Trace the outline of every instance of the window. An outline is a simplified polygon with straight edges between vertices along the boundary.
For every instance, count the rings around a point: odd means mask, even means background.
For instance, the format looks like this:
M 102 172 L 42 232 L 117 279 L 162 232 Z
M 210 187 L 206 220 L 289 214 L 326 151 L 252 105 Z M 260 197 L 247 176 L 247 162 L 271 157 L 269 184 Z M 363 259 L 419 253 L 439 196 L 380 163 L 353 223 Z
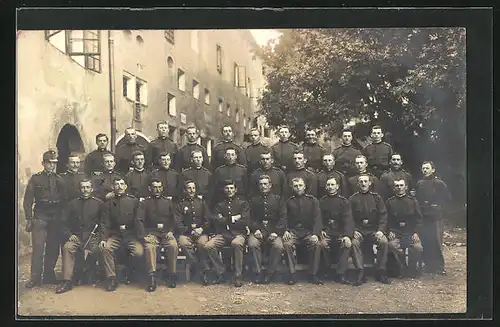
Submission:
M 64 53 L 66 53 L 66 31 L 64 30 L 45 30 L 45 37 L 46 39 L 49 43 L 60 51 Z
M 185 73 L 180 69 L 178 69 L 178 89 L 182 91 L 184 91 L 186 90 L 185 85 Z
M 175 44 L 175 37 L 174 30 L 165 30 L 164 33 L 166 40 L 172 44 Z
M 235 112 L 235 122 L 238 123 L 239 123 L 240 117 L 239 109 L 236 109 Z
M 242 116 L 244 117 L 243 120 L 243 125 L 246 129 L 247 125 L 247 118 L 245 114 Z
M 100 73 L 101 71 L 101 56 L 100 30 L 70 30 L 65 32 L 65 52 L 75 61 L 85 68 Z M 61 36 L 63 35 L 62 30 L 57 31 L 49 30 L 46 36 L 50 43 L 55 45 L 58 49 L 61 48 Z M 56 42 L 52 42 L 53 37 Z
M 176 105 L 175 96 L 169 93 L 167 93 L 167 110 L 169 115 L 175 117 L 176 117 Z
M 247 78 L 246 92 L 246 96 L 250 98 L 252 97 L 251 86 L 251 82 L 250 78 Z
M 182 113 L 180 113 L 180 119 L 181 123 L 186 124 L 187 124 L 187 118 L 186 114 Z
M 130 99 L 128 96 L 129 92 L 129 83 L 131 82 L 131 78 L 129 76 L 125 76 L 124 74 L 123 79 L 123 96 Z
M 227 104 L 226 113 L 227 116 L 231 116 L 231 109 L 229 104 Z
M 136 78 L 136 102 L 137 102 L 144 106 L 147 106 L 147 83 L 143 80 Z
M 191 31 L 191 47 L 194 52 L 199 53 L 199 49 L 198 45 L 199 41 L 199 34 L 198 36 L 199 31 L 195 30 L 196 31 Z
M 222 74 L 223 61 L 222 56 L 222 49 L 220 45 L 216 45 L 216 64 L 217 70 L 219 74 Z
M 206 89 L 204 90 L 205 98 L 205 104 L 210 105 L 210 93 L 208 89 Z
M 247 85 L 246 80 L 246 67 L 244 66 L 238 66 L 235 62 L 234 64 L 234 86 L 240 88 L 246 88 Z
M 223 99 L 219 97 L 218 101 L 219 99 L 218 108 L 219 112 L 221 112 L 222 114 L 223 110 Z
M 192 87 L 193 97 L 198 100 L 200 95 L 200 88 L 199 83 L 195 80 L 193 80 L 192 85 Z

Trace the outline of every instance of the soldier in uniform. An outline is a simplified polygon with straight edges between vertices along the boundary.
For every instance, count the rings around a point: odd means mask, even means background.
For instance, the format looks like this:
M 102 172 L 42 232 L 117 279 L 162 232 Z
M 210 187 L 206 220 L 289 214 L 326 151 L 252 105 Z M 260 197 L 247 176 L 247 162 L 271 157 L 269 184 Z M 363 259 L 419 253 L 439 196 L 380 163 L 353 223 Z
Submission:
M 377 185 L 377 192 L 381 195 L 384 200 L 386 200 L 395 195 L 394 181 L 403 179 L 407 188 L 410 193 L 414 192 L 412 179 L 412 175 L 408 172 L 402 168 L 403 162 L 400 153 L 393 153 L 391 157 L 390 163 L 391 167 L 389 171 L 383 173 Z
M 69 201 L 76 198 L 80 197 L 80 182 L 85 178 L 85 174 L 79 171 L 81 162 L 80 158 L 77 154 L 73 153 L 68 157 L 67 171 L 61 174 L 65 184 L 65 189 L 67 193 L 67 200 Z
M 162 181 L 163 189 L 163 195 L 170 199 L 176 200 L 179 187 L 180 174 L 171 168 L 172 158 L 172 154 L 167 152 L 163 152 L 158 155 L 158 168 L 152 171 L 151 177 L 156 178 Z M 201 158 L 201 152 L 200 155 Z
M 380 178 L 382 174 L 390 168 L 389 164 L 393 151 L 392 146 L 388 143 L 381 141 L 384 135 L 380 126 L 373 126 L 371 134 L 372 143 L 366 146 L 363 150 L 363 154 L 366 156 L 369 169 L 377 178 Z
M 205 199 L 209 199 L 213 198 L 212 190 L 213 186 L 213 179 L 212 174 L 207 168 L 203 167 L 203 160 L 204 162 L 203 152 L 200 150 L 194 150 L 191 154 L 191 167 L 183 170 L 180 174 L 179 181 L 179 185 L 185 185 L 185 181 L 192 180 L 196 183 L 196 189 L 199 195 L 202 195 Z M 182 193 L 183 189 L 179 192 Z
M 248 239 L 248 246 L 254 260 L 255 271 L 258 275 L 258 282 L 266 284 L 270 282 L 278 267 L 284 250 L 282 238 L 278 236 L 283 234 L 286 228 L 286 212 L 285 201 L 278 195 L 272 193 L 272 182 L 270 177 L 266 175 L 261 175 L 259 181 L 260 195 L 252 197 L 250 202 L 251 208 L 251 222 L 250 227 L 251 233 Z M 262 267 L 262 246 L 270 246 L 269 261 L 267 270 L 263 274 Z
M 354 285 L 359 286 L 364 282 L 363 271 L 364 265 L 362 247 L 363 242 L 369 242 L 377 247 L 376 270 L 376 280 L 387 285 L 391 281 L 387 278 L 386 267 L 389 246 L 387 238 L 384 233 L 387 227 L 387 211 L 383 200 L 379 194 L 370 191 L 371 181 L 369 175 L 360 175 L 358 178 L 358 191 L 349 198 L 353 215 L 355 225 L 354 232 L 354 237 L 352 241 L 353 263 L 357 272 L 356 279 Z
M 73 274 L 75 269 L 76 255 L 78 250 L 89 251 L 90 257 L 84 258 L 86 265 L 90 262 L 95 262 L 96 256 L 100 254 L 98 245 L 100 241 L 91 233 L 100 225 L 106 214 L 107 208 L 102 201 L 92 196 L 93 188 L 90 179 L 84 179 L 79 182 L 81 196 L 70 201 L 64 213 L 62 221 L 63 222 L 62 233 L 65 241 L 63 249 L 62 258 L 63 281 L 56 291 L 56 294 L 64 293 L 72 289 Z M 87 241 L 88 243 L 87 247 L 83 249 Z
M 184 146 L 180 147 L 175 156 L 175 162 L 178 172 L 182 172 L 183 170 L 191 167 L 191 156 L 193 151 L 201 151 L 203 159 L 203 165 L 206 169 L 210 170 L 210 165 L 208 156 L 207 152 L 204 147 L 198 144 L 197 141 L 199 137 L 199 133 L 197 127 L 190 125 L 192 126 L 188 126 L 186 130 L 187 142 Z
M 349 200 L 338 193 L 339 189 L 339 185 L 335 177 L 331 177 L 326 180 L 325 188 L 326 194 L 320 200 L 320 206 L 322 214 L 323 228 L 321 240 L 326 266 L 328 271 L 330 267 L 331 256 L 328 249 L 334 250 L 338 258 L 338 264 L 334 280 L 343 284 L 349 284 L 345 276 L 348 266 L 348 259 L 351 247 L 351 243 L 354 231 L 354 222 L 350 205 Z
M 116 159 L 117 163 L 116 165 L 116 169 L 120 174 L 124 175 L 128 172 L 133 169 L 133 152 L 140 151 L 146 154 L 147 149 L 143 146 L 137 142 L 137 133 L 134 127 L 130 127 L 125 130 L 125 138 L 127 142 L 121 145 L 116 148 Z M 150 161 L 146 158 L 145 165 L 146 167 L 150 165 Z
M 286 173 L 289 168 L 293 167 L 293 152 L 301 148 L 296 144 L 289 141 L 290 133 L 288 126 L 283 126 L 279 128 L 279 142 L 272 146 L 273 156 L 275 160 L 276 166 L 281 169 Z
M 251 175 L 255 170 L 259 168 L 260 158 L 261 160 L 261 154 L 270 152 L 270 148 L 262 144 L 259 131 L 257 128 L 252 128 L 250 131 L 250 138 L 251 144 L 245 148 L 245 157 L 247 162 L 247 166 L 248 174 Z
M 156 272 L 157 250 L 159 246 L 165 248 L 168 273 L 165 279 L 169 288 L 175 288 L 177 279 L 176 274 L 176 265 L 178 253 L 178 245 L 174 235 L 174 231 L 180 228 L 180 218 L 175 210 L 175 205 L 173 201 L 163 196 L 163 189 L 162 181 L 158 179 L 152 178 L 149 184 L 149 189 L 151 196 L 144 200 L 139 206 L 137 216 L 137 235 L 140 240 L 143 240 L 145 255 L 146 268 L 149 276 L 147 290 L 149 292 L 154 292 L 157 286 L 156 279 Z
M 92 180 L 94 191 L 95 196 L 100 199 L 104 201 L 114 195 L 113 180 L 116 178 L 124 178 L 122 175 L 115 171 L 115 159 L 114 155 L 110 153 L 103 154 L 103 163 L 104 171 L 100 174 L 93 176 Z
M 169 124 L 165 121 L 161 121 L 157 123 L 157 128 L 158 136 L 155 140 L 151 141 L 149 145 L 148 154 L 150 162 L 152 162 L 153 168 L 159 168 L 159 155 L 163 153 L 168 153 L 171 159 L 175 164 L 175 159 L 174 157 L 178 150 L 178 146 L 169 137 Z
M 357 170 L 355 166 L 355 161 L 356 157 L 362 154 L 360 150 L 356 149 L 352 144 L 353 136 L 352 130 L 346 129 L 342 133 L 341 140 L 342 138 L 342 142 L 341 146 L 334 149 L 333 154 L 335 158 L 336 162 L 336 169 L 344 174 L 347 179 L 357 174 Z
M 143 152 L 139 151 L 135 151 L 132 155 L 133 161 L 133 169 L 125 175 L 125 180 L 128 187 L 129 193 L 141 201 L 149 196 L 149 192 L 148 188 L 150 177 L 150 173 L 146 170 L 145 165 L 145 156 Z
M 225 161 L 225 165 L 220 167 L 215 170 L 213 175 L 213 179 L 215 190 L 214 199 L 214 203 L 218 203 L 224 196 L 223 192 L 224 181 L 231 179 L 235 183 L 237 192 L 236 195 L 242 199 L 246 199 L 247 194 L 248 184 L 247 178 L 248 178 L 246 167 L 240 164 L 236 163 L 237 157 L 236 150 L 232 148 L 227 148 L 226 152 Z
M 84 166 L 85 173 L 88 178 L 92 178 L 93 176 L 101 174 L 104 170 L 103 163 L 103 155 L 107 153 L 112 153 L 107 150 L 108 142 L 108 138 L 106 134 L 100 133 L 96 135 L 96 139 L 97 149 L 91 152 L 87 155 L 85 159 Z
M 359 191 L 358 181 L 358 177 L 362 175 L 368 175 L 370 179 L 370 191 L 374 192 L 378 190 L 378 183 L 379 181 L 377 177 L 371 173 L 367 171 L 367 158 L 363 155 L 359 155 L 355 160 L 355 165 L 357 170 L 357 174 L 349 178 L 347 181 L 349 192 L 349 196 Z
M 242 287 L 242 282 L 241 278 L 243 266 L 243 257 L 246 238 L 250 221 L 250 208 L 248 202 L 235 196 L 237 192 L 235 181 L 227 180 L 222 184 L 224 189 L 225 199 L 215 205 L 213 212 L 212 218 L 216 234 L 205 243 L 205 247 L 213 267 L 217 276 L 215 283 L 222 283 L 224 279 L 225 268 L 221 258 L 217 252 L 226 245 L 231 244 L 233 251 L 234 272 L 233 281 L 235 287 Z
M 307 161 L 307 168 L 310 168 L 313 172 L 317 173 L 321 170 L 322 166 L 322 157 L 326 154 L 326 150 L 322 146 L 317 143 L 317 132 L 313 129 L 308 129 L 306 132 L 306 140 L 303 146 L 303 152 Z
M 421 235 L 420 234 L 423 247 L 423 257 L 426 272 L 442 275 L 446 275 L 444 258 L 442 253 L 443 233 L 443 207 L 445 207 L 451 202 L 451 195 L 445 182 L 438 178 L 435 174 L 435 167 L 433 162 L 425 161 L 422 165 L 423 178 L 416 183 L 416 197 L 419 203 L 421 211 L 423 215 L 423 225 Z
M 319 269 L 322 246 L 319 239 L 321 234 L 322 226 L 321 210 L 318 199 L 310 194 L 306 194 L 306 186 L 303 177 L 296 177 L 292 180 L 293 194 L 286 202 L 287 224 L 287 228 L 283 235 L 284 247 L 288 260 L 290 272 L 291 272 L 287 282 L 290 286 L 296 283 L 295 272 L 296 258 L 293 252 L 295 246 L 300 245 L 305 245 L 309 253 L 309 281 L 314 284 L 320 285 L 324 283 L 318 278 L 317 273 Z
M 115 261 L 115 251 L 124 246 L 129 256 L 132 256 L 136 265 L 144 253 L 143 247 L 138 240 L 136 219 L 139 203 L 138 199 L 133 196 L 126 193 L 127 185 L 123 177 L 117 177 L 113 179 L 113 187 L 114 195 L 104 202 L 108 209 L 101 226 L 101 240 L 99 244 L 103 257 L 105 273 L 108 280 L 108 284 L 106 288 L 108 292 L 115 291 L 118 286 L 116 278 Z M 125 284 L 129 284 L 131 280 L 128 270 L 132 267 L 132 262 L 128 262 L 125 279 Z
M 226 160 L 225 161 L 226 150 L 230 148 L 235 150 L 237 157 L 237 163 L 241 165 L 246 166 L 245 152 L 240 146 L 233 142 L 234 135 L 232 129 L 231 125 L 224 125 L 221 129 L 222 138 L 222 142 L 218 143 L 213 150 L 212 162 L 211 166 L 214 171 L 225 164 Z
M 420 272 L 417 268 L 417 264 L 421 259 L 423 250 L 419 235 L 421 230 L 423 218 L 419 206 L 418 201 L 413 197 L 407 194 L 407 187 L 405 179 L 397 179 L 393 181 L 394 189 L 394 196 L 390 198 L 386 201 L 386 206 L 388 214 L 388 226 L 389 232 L 388 239 L 391 246 L 399 251 L 403 248 L 408 248 L 408 268 L 407 275 L 410 277 L 418 277 Z M 400 267 L 405 265 L 404 253 L 399 255 Z
M 32 176 L 29 181 L 25 192 L 23 206 L 24 211 L 26 218 L 26 232 L 32 233 L 32 241 L 31 276 L 30 281 L 25 285 L 28 289 L 43 284 L 55 284 L 57 282 L 54 270 L 59 255 L 60 239 L 60 232 L 59 228 L 62 206 L 66 198 L 66 193 L 63 180 L 55 171 L 57 163 L 57 152 L 50 150 L 43 154 L 43 159 L 42 163 L 44 170 Z M 43 281 L 42 278 L 42 269 L 43 271 Z
M 289 169 L 286 175 L 287 181 L 286 195 L 292 195 L 293 193 L 292 180 L 297 177 L 301 177 L 306 184 L 306 193 L 315 197 L 317 196 L 318 188 L 317 177 L 315 173 L 311 170 L 306 167 L 307 159 L 306 159 L 302 150 L 296 150 L 293 154 L 293 159 L 294 167 Z
M 252 196 L 257 196 L 260 192 L 260 185 L 259 187 L 260 176 L 265 175 L 269 176 L 271 180 L 272 187 L 271 192 L 275 194 L 280 196 L 284 195 L 285 191 L 286 183 L 286 178 L 285 174 L 281 169 L 274 166 L 274 159 L 272 153 L 269 151 L 261 154 L 259 164 L 260 162 L 260 168 L 257 169 L 251 174 L 250 179 L 249 191 Z
M 202 272 L 201 277 L 203 285 L 208 285 L 208 272 L 210 269 L 207 253 L 205 249 L 205 244 L 208 240 L 208 234 L 210 230 L 211 213 L 202 195 L 197 194 L 196 187 L 196 182 L 189 180 L 184 183 L 184 195 L 176 206 L 177 215 L 181 218 L 179 233 L 179 245 L 188 260 Z M 198 255 L 194 252 L 198 250 Z
M 320 198 L 327 194 L 326 188 L 326 184 L 327 180 L 331 178 L 335 178 L 338 186 L 338 194 L 343 196 L 347 196 L 349 192 L 346 179 L 343 173 L 335 169 L 335 157 L 331 154 L 324 154 L 323 157 L 323 170 L 317 174 L 318 184 L 318 197 Z

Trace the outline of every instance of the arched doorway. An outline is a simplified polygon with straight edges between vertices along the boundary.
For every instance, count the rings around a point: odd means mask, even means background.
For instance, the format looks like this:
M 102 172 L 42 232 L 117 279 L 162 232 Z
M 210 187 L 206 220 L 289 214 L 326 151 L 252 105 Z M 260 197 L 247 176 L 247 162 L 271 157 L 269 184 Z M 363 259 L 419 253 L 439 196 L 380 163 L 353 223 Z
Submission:
M 77 129 L 74 125 L 67 124 L 64 125 L 59 134 L 56 145 L 57 146 L 58 154 L 57 172 L 60 173 L 64 172 L 66 169 L 66 165 L 68 161 L 68 156 L 73 152 L 81 154 L 85 153 L 84 146 L 80 134 Z M 83 164 L 81 168 L 83 169 Z

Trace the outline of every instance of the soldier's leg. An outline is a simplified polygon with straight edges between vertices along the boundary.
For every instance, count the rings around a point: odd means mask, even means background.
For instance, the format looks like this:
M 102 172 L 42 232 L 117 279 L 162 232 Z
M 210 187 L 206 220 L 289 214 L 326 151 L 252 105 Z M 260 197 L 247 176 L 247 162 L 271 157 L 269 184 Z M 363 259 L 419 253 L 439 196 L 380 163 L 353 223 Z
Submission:
M 320 243 L 321 253 L 323 258 L 326 271 L 324 272 L 327 274 L 329 273 L 331 265 L 331 248 L 332 244 L 334 246 L 332 243 L 332 239 L 330 235 L 325 235 L 320 238 Z
M 348 260 L 350 251 L 351 251 L 350 247 L 346 247 L 341 241 L 341 239 L 336 240 L 336 242 L 331 242 L 336 244 L 331 246 L 337 246 L 338 248 L 338 262 L 336 272 L 337 276 L 338 275 L 344 276 L 348 268 Z
M 159 242 L 155 235 L 148 235 L 147 240 L 144 245 L 144 252 L 146 268 L 148 275 L 152 275 L 156 272 L 157 254 L 157 250 L 159 246 Z M 151 239 L 154 237 L 154 240 Z
M 207 252 L 205 246 L 205 245 L 208 241 L 208 235 L 202 234 L 204 235 L 199 236 L 197 240 L 196 241 L 200 264 L 202 269 L 202 271 L 208 271 L 210 268 L 210 264 Z
M 182 251 L 186 257 L 187 261 L 191 264 L 195 264 L 199 261 L 198 260 L 195 253 L 195 245 L 191 237 L 184 235 L 180 235 L 178 244 Z
M 253 257 L 255 273 L 260 275 L 262 268 L 262 251 L 261 246 L 262 240 L 259 239 L 254 236 L 254 234 L 250 234 L 248 238 L 248 244 L 249 250 Z
M 218 276 L 222 276 L 225 271 L 225 267 L 222 261 L 222 259 L 219 255 L 218 251 L 223 247 L 226 242 L 224 237 L 220 233 L 211 238 L 205 243 L 204 248 L 208 256 L 217 275 Z
M 425 269 L 430 272 L 435 270 L 436 268 L 433 263 L 432 256 L 433 252 L 432 231 L 432 223 L 428 217 L 424 217 L 424 220 L 420 237 L 423 248 L 422 259 L 425 265 Z
M 176 266 L 179 247 L 178 249 L 178 244 L 175 238 L 162 238 L 161 243 L 163 248 L 164 246 L 166 253 L 167 269 L 168 275 L 172 275 L 176 274 Z
M 283 253 L 284 249 L 284 245 L 281 237 L 277 237 L 272 241 L 271 242 L 271 247 L 269 255 L 269 262 L 267 270 L 267 274 L 270 275 L 274 274 L 277 270 L 281 260 L 281 257 Z
M 294 254 L 295 247 L 298 240 L 296 235 L 294 233 L 290 232 L 290 239 L 286 241 L 283 241 L 283 245 L 287 260 L 287 262 L 290 274 L 295 274 L 296 270 L 297 259 L 296 258 Z
M 313 276 L 316 276 L 319 269 L 322 248 L 321 246 L 321 242 L 313 243 L 311 239 L 311 235 L 308 235 L 304 237 L 303 241 L 305 244 L 308 250 L 309 256 L 309 274 Z
M 115 257 L 114 251 L 116 251 L 120 246 L 121 242 L 121 238 L 114 236 L 110 236 L 106 242 L 106 246 L 102 249 L 103 263 L 106 278 L 116 278 Z
M 69 241 L 64 244 L 63 249 L 62 259 L 63 273 L 63 281 L 72 281 L 75 265 L 76 257 L 76 253 L 80 246 L 80 242 Z
M 408 267 L 409 271 L 413 273 L 417 271 L 417 265 L 422 259 L 423 248 L 421 242 L 413 243 L 413 242 L 409 244 L 408 249 Z
M 445 264 L 443 252 L 443 241 L 444 227 L 444 223 L 442 218 L 441 218 L 436 221 L 437 244 L 436 259 L 436 265 L 439 273 L 440 272 L 444 272 L 445 268 Z
M 239 234 L 231 241 L 231 245 L 233 250 L 234 263 L 235 271 L 235 276 L 236 278 L 240 278 L 242 274 L 243 262 L 243 257 L 245 245 L 245 236 Z
M 45 248 L 44 265 L 43 278 L 44 282 L 51 283 L 56 283 L 55 266 L 57 262 L 59 256 L 61 239 L 60 238 L 59 223 L 54 219 L 58 219 L 55 216 L 52 221 L 48 222 L 46 229 L 47 230 Z
M 385 272 L 386 270 L 387 261 L 388 253 L 389 248 L 388 241 L 385 235 L 378 240 L 373 239 L 374 244 L 376 244 L 378 248 L 377 251 L 377 257 L 376 268 L 377 270 Z
M 135 269 L 139 269 L 143 268 L 143 264 L 144 248 L 140 242 L 136 239 L 135 238 L 131 238 L 127 240 L 126 245 L 127 250 L 130 255 L 131 259 L 132 268 Z
M 364 237 L 360 232 L 359 235 L 353 238 L 351 244 L 351 250 L 350 252 L 352 259 L 353 264 L 356 271 L 356 276 L 354 282 L 354 286 L 358 286 L 362 284 L 364 280 L 363 274 L 364 266 L 364 261 L 362 249 L 363 244 L 364 240 Z
M 47 234 L 46 229 L 47 222 L 43 220 L 37 217 L 33 221 L 33 229 L 31 234 L 32 240 L 32 245 L 31 268 L 31 282 L 41 283 L 42 281 L 43 260 L 45 248 L 45 242 Z

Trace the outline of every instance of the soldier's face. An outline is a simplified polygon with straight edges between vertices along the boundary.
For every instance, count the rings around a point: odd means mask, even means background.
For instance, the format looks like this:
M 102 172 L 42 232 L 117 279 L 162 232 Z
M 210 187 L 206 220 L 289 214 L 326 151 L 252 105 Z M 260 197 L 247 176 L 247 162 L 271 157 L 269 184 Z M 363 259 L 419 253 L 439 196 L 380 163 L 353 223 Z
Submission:
M 68 160 L 67 168 L 72 171 L 75 172 L 79 170 L 81 163 L 81 162 L 79 157 L 69 157 Z
M 193 197 L 196 195 L 196 187 L 195 183 L 187 183 L 189 184 L 185 185 L 185 191 L 188 196 Z
M 161 137 L 167 137 L 169 133 L 169 126 L 166 124 L 161 124 L 157 127 L 158 135 Z
M 134 167 L 139 168 L 137 169 L 142 169 L 144 167 L 145 161 L 144 155 L 136 155 L 133 159 L 133 163 Z
M 283 128 L 279 130 L 279 137 L 281 141 L 287 141 L 289 139 L 290 135 L 290 133 L 288 129 L 287 128 Z
M 327 180 L 325 187 L 325 191 L 326 190 L 328 194 L 336 194 L 339 188 L 339 186 L 334 178 L 330 178 L 332 179 Z
M 135 129 L 127 129 L 125 132 L 125 136 L 128 141 L 132 143 L 136 141 L 137 137 L 137 134 Z
M 49 161 L 43 161 L 42 164 L 44 168 L 45 171 L 50 172 L 55 172 L 57 164 L 57 162 Z
M 198 134 L 196 130 L 197 129 L 188 129 L 187 132 L 186 131 L 188 141 L 192 143 L 196 141 L 198 138 Z
M 295 154 L 293 155 L 293 159 L 295 166 L 295 167 L 299 169 L 304 167 L 307 161 L 304 156 L 303 154 Z
M 110 171 L 114 169 L 115 167 L 115 161 L 114 157 L 110 156 L 105 156 L 103 160 L 103 164 L 106 169 L 106 170 Z
M 271 154 L 264 154 L 260 156 L 260 162 L 263 168 L 267 169 L 271 168 L 274 162 L 273 158 L 272 158 Z
M 377 142 L 381 140 L 383 136 L 382 130 L 380 129 L 373 129 L 371 133 L 371 136 L 373 140 Z
M 161 167 L 168 169 L 170 167 L 171 163 L 171 159 L 169 155 L 163 155 L 165 156 L 160 156 L 158 160 Z
M 232 198 L 235 194 L 236 193 L 236 189 L 235 185 L 225 185 L 223 191 L 224 189 L 224 193 L 228 198 Z
M 108 140 L 106 136 L 102 136 L 98 138 L 96 142 L 99 149 L 106 149 L 108 144 Z
M 124 194 L 127 188 L 127 185 L 124 180 L 115 180 L 113 184 L 113 189 L 116 194 Z
M 394 181 L 394 191 L 396 195 L 403 195 L 406 193 L 407 189 L 407 188 L 406 184 L 404 180 Z
M 260 140 L 260 136 L 259 132 L 254 130 L 255 131 L 251 131 L 250 136 L 251 143 L 255 144 L 259 142 Z
M 361 192 L 365 192 L 368 191 L 371 185 L 371 182 L 369 178 L 370 177 L 364 176 L 358 178 L 358 187 Z
M 81 182 L 80 185 L 80 190 L 81 196 L 85 198 L 89 198 L 92 194 L 93 190 L 92 183 L 89 181 L 85 181 L 87 182 Z
M 236 162 L 237 156 L 235 151 L 233 150 L 227 150 L 225 156 L 226 161 L 228 164 L 232 164 Z
M 352 141 L 353 137 L 351 132 L 343 132 L 342 137 L 342 141 L 344 145 L 350 145 Z
M 203 162 L 203 157 L 202 153 L 198 152 L 197 152 L 192 155 L 192 161 L 196 168 L 197 167 L 201 167 Z
M 306 139 L 308 143 L 315 143 L 317 141 L 317 137 L 316 132 L 311 130 L 312 131 L 307 131 L 306 134 Z
M 366 159 L 364 158 L 356 158 L 355 161 L 355 165 L 358 171 L 363 172 L 366 170 L 367 164 Z
M 425 177 L 429 177 L 430 176 L 435 172 L 435 168 L 433 168 L 431 164 L 427 163 L 422 165 L 422 172 Z
M 303 180 L 301 179 L 297 180 L 292 182 L 292 187 L 293 191 L 296 195 L 300 195 L 304 194 L 305 190 L 305 184 Z
M 270 192 L 272 185 L 269 179 L 265 178 L 267 179 L 263 179 L 259 180 L 259 188 L 261 193 L 266 193 Z
M 152 182 L 149 187 L 149 190 L 151 194 L 155 197 L 159 197 L 162 194 L 163 190 L 163 186 L 161 182 Z
M 393 168 L 397 169 L 401 168 L 402 164 L 402 161 L 401 156 L 397 155 L 393 155 L 391 158 L 391 159 L 390 163 Z
M 222 131 L 223 138 L 226 140 L 232 140 L 233 136 L 232 128 L 227 126 L 228 127 L 224 127 Z
M 334 160 L 333 156 L 329 155 L 323 157 L 323 163 L 324 167 L 328 169 L 329 170 L 333 169 L 335 164 L 335 160 Z

